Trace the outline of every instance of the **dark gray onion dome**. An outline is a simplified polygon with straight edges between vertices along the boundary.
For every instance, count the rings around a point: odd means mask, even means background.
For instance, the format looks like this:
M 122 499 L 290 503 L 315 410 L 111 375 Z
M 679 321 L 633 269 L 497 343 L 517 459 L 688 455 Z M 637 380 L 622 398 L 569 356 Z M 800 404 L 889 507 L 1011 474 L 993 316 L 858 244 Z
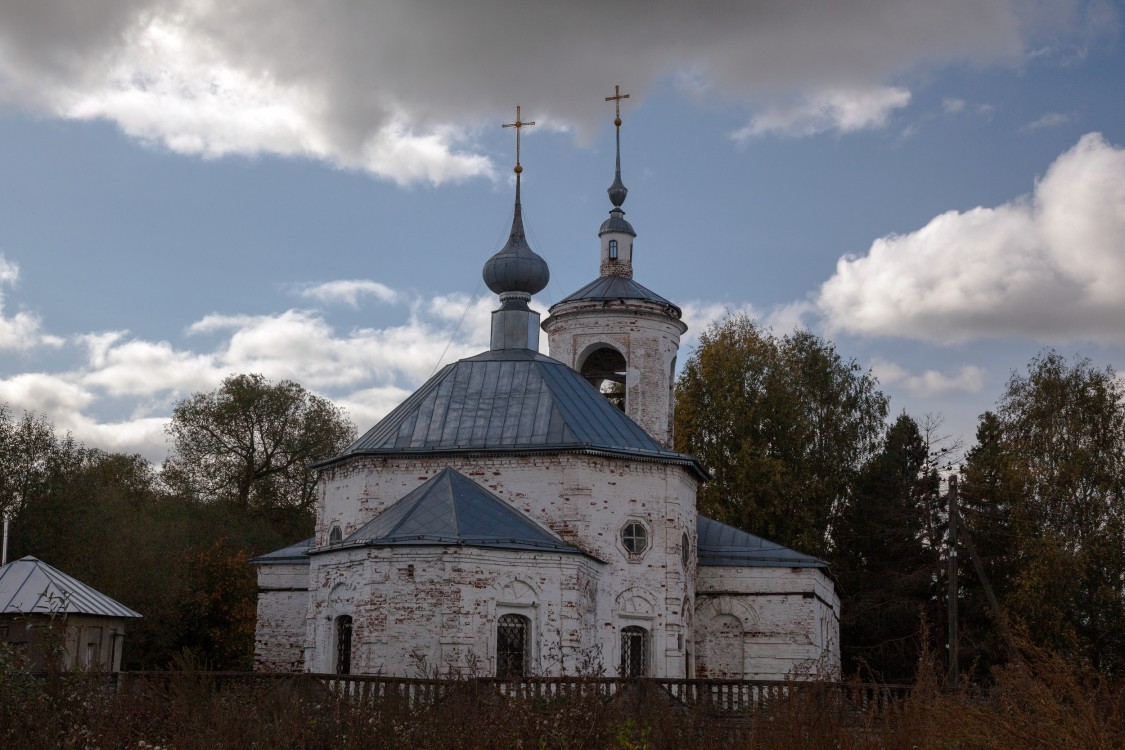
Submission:
M 628 190 L 621 180 L 619 168 L 613 183 L 607 190 L 612 205 L 619 208 L 624 202 L 628 194 Z
M 486 262 L 483 269 L 483 278 L 489 289 L 498 294 L 509 292 L 522 292 L 533 295 L 543 290 L 548 284 L 550 277 L 549 268 L 545 260 L 531 249 L 526 239 L 517 189 L 517 198 L 511 232 L 507 244 Z
M 636 238 L 636 233 L 631 225 L 624 217 L 624 211 L 619 208 L 615 208 L 610 211 L 610 217 L 604 221 L 599 230 L 599 237 L 607 233 L 612 232 L 625 233 Z

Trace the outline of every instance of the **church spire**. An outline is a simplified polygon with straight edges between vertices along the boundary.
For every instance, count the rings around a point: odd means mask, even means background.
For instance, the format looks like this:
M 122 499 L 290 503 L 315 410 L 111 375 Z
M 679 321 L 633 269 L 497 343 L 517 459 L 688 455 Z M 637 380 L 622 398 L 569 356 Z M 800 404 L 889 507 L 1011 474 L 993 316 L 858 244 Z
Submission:
M 621 179 L 621 152 L 620 129 L 622 122 L 620 115 L 620 100 L 630 98 L 630 94 L 620 94 L 620 85 L 615 85 L 615 95 L 606 97 L 605 101 L 615 101 L 615 116 L 614 123 L 616 131 L 616 165 L 615 180 L 608 190 L 610 201 L 614 207 L 620 208 L 627 196 L 628 192 Z
M 527 241 L 522 218 L 521 189 L 520 137 L 522 128 L 536 123 L 521 120 L 521 108 L 517 105 L 515 122 L 503 124 L 504 128 L 514 128 L 516 133 L 516 163 L 514 169 L 516 184 L 513 220 L 509 238 L 504 247 L 485 262 L 482 275 L 487 287 L 500 296 L 501 308 L 492 313 L 491 349 L 538 349 L 539 317 L 527 304 L 531 297 L 546 287 L 551 276 L 546 261 L 532 250 Z
M 613 101 L 615 105 L 616 153 L 615 180 L 607 190 L 612 206 L 609 217 L 604 221 L 599 231 L 601 242 L 600 276 L 619 276 L 632 278 L 632 243 L 636 234 L 629 222 L 624 217 L 625 213 L 621 207 L 627 197 L 628 191 L 621 180 L 621 147 L 620 130 L 622 122 L 620 114 L 620 101 L 631 96 L 620 92 L 620 86 L 615 85 L 615 95 L 605 97 L 606 102 Z

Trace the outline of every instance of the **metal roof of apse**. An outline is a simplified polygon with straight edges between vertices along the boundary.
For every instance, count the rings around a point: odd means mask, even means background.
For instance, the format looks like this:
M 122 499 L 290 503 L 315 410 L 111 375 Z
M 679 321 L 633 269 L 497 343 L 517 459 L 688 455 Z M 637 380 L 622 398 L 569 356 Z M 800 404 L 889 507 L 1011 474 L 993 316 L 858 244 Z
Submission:
M 669 307 L 674 309 L 677 317 L 681 316 L 682 312 L 678 306 L 633 280 L 623 276 L 612 276 L 606 275 L 594 280 L 573 293 L 551 307 L 551 311 L 566 302 L 585 300 L 602 300 L 606 301 L 617 300 L 641 300 Z
M 828 564 L 820 559 L 801 553 L 771 541 L 698 514 L 697 518 L 698 552 L 698 563 L 702 566 L 731 567 L 804 567 L 827 568 Z
M 274 551 L 263 554 L 250 560 L 251 564 L 269 565 L 274 564 L 308 564 L 308 552 L 314 545 L 314 536 Z
M 695 458 L 664 448 L 575 371 L 558 361 L 524 348 L 491 351 L 448 365 L 336 458 L 322 463 L 321 467 L 357 455 L 387 455 L 411 453 L 497 454 L 530 453 L 593 453 L 684 465 L 705 478 L 706 474 Z
M 357 545 L 378 546 L 461 545 L 479 547 L 557 552 L 567 554 L 584 554 L 579 550 L 569 545 L 488 490 L 452 468 L 445 468 L 382 512 L 369 522 L 343 540 L 339 546 Z
M 29 613 L 49 614 L 58 613 L 96 615 L 114 617 L 139 618 L 141 615 L 98 591 L 34 557 L 27 556 L 0 567 L 0 614 Z

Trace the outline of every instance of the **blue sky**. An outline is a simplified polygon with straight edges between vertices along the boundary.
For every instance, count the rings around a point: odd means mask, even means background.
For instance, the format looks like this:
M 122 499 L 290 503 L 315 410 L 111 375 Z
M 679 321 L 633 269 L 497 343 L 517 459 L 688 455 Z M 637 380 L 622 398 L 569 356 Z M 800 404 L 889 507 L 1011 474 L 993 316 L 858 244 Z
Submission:
M 516 103 L 538 125 L 523 131 L 524 207 L 531 243 L 550 263 L 553 281 L 536 300 L 542 310 L 597 275 L 597 229 L 606 215 L 613 164 L 613 107 L 603 101 L 617 83 L 632 96 L 623 106 L 623 174 L 631 193 L 624 207 L 637 232 L 636 278 L 682 306 L 693 333 L 726 310 L 747 310 L 781 334 L 799 323 L 833 339 L 842 353 L 875 371 L 895 411 L 945 416 L 945 432 L 971 441 L 977 415 L 994 404 L 1009 376 L 1045 346 L 1125 369 L 1125 65 L 1118 3 L 991 0 L 670 4 L 577 2 L 560 4 L 398 2 L 138 0 L 15 2 L 0 7 L 0 401 L 42 413 L 89 444 L 163 458 L 163 426 L 175 401 L 239 371 L 292 378 L 343 406 L 364 430 L 445 362 L 485 349 L 491 296 L 479 281 L 482 262 L 504 243 L 511 216 L 512 119 Z

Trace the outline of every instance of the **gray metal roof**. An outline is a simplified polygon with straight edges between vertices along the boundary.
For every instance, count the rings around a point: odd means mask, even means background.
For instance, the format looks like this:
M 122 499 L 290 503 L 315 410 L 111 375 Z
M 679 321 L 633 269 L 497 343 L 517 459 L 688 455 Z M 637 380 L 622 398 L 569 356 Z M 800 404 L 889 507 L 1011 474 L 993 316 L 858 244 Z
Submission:
M 599 236 L 612 232 L 625 233 L 635 237 L 636 233 L 631 225 L 624 217 L 624 211 L 619 208 L 615 208 L 610 211 L 610 217 L 604 221 L 599 230 Z M 609 189 L 612 196 L 617 183 Z M 623 184 L 620 189 L 624 190 Z
M 559 306 L 568 302 L 583 300 L 607 301 L 616 300 L 641 300 L 672 308 L 677 318 L 683 316 L 680 308 L 673 303 L 633 280 L 623 276 L 601 276 L 565 298 L 551 307 L 552 312 Z
M 804 567 L 827 568 L 828 564 L 820 559 L 798 552 L 771 541 L 698 514 L 697 519 L 698 548 L 697 552 L 698 562 L 700 566 L 733 567 Z
M 53 612 L 131 618 L 142 617 L 138 613 L 81 582 L 34 557 L 27 556 L 0 567 L 0 614 L 29 613 L 49 614 Z
M 387 508 L 369 522 L 343 540 L 339 545 L 396 546 L 460 545 L 491 548 L 548 551 L 570 554 L 583 554 L 581 550 L 569 545 L 488 490 L 452 468 L 446 468 Z
M 526 349 L 503 349 L 483 353 L 447 366 L 338 456 L 319 465 L 326 466 L 355 455 L 431 454 L 444 452 L 452 454 L 591 453 L 686 465 L 705 479 L 706 473 L 695 458 L 664 448 L 571 368 L 558 361 Z
M 308 551 L 313 548 L 315 537 L 309 538 L 287 546 L 278 550 L 272 551 L 251 559 L 249 563 L 262 565 L 283 564 L 308 564 Z

